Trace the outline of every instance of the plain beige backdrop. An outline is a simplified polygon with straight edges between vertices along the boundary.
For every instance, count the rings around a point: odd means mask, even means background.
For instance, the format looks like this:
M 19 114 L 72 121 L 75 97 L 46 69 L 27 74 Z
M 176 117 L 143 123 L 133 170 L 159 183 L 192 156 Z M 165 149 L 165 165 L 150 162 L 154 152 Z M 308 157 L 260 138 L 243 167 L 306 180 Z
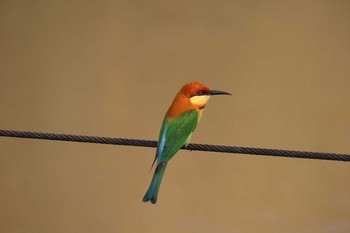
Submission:
M 0 6 L 0 129 L 7 129 L 145 139 L 157 139 L 163 116 L 179 88 L 188 81 L 200 81 L 212 88 L 232 92 L 233 96 L 212 97 L 191 142 L 270 148 L 345 153 L 350 153 L 350 108 L 350 1 L 344 1 L 126 1 L 85 1 L 1 0 Z M 0 233 L 79 232 L 221 232 L 344 233 L 350 232 L 350 164 L 341 162 L 199 152 L 180 151 L 169 164 L 161 188 L 157 205 L 141 202 L 153 174 L 149 171 L 155 152 L 153 148 L 130 147 L 7 138 L 0 138 Z

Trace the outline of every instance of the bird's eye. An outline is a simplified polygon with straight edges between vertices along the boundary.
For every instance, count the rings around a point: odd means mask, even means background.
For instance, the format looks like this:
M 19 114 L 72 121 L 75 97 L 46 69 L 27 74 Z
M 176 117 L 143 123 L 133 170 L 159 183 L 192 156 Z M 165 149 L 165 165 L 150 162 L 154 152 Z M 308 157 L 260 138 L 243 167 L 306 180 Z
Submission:
M 197 95 L 203 95 L 205 93 L 201 90 L 199 90 L 198 92 L 197 90 Z

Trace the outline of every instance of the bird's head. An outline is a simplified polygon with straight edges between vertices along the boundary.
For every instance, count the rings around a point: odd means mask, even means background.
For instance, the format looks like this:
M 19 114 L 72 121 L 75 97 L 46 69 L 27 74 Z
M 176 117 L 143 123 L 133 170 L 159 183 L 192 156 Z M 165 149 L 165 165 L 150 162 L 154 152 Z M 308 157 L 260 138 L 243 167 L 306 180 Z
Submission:
M 216 90 L 212 90 L 210 89 L 206 86 L 205 85 L 198 82 L 193 82 L 186 84 L 181 90 L 181 92 L 190 100 L 191 104 L 200 109 L 204 108 L 212 95 L 232 95 L 229 93 L 224 91 Z
M 170 118 L 174 119 L 179 116 L 183 113 L 189 110 L 194 109 L 198 111 L 201 117 L 201 111 L 206 105 L 208 101 L 212 95 L 231 95 L 230 93 L 222 91 L 209 89 L 208 87 L 198 82 L 192 82 L 183 86 L 174 99 L 166 114 Z

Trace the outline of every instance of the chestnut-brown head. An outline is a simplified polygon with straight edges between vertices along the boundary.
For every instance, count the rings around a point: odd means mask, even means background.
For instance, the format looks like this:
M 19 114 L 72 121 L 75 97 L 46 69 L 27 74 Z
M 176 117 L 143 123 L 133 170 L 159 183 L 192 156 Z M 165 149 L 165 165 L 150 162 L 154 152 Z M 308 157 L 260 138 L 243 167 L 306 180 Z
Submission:
M 205 85 L 198 82 L 193 82 L 186 84 L 181 90 L 181 91 L 185 96 L 189 98 L 191 103 L 197 108 L 201 109 L 204 108 L 212 95 L 232 95 L 229 93 L 224 91 L 216 90 L 212 90 L 210 89 L 206 86 Z
M 183 86 L 175 98 L 173 102 L 169 108 L 166 115 L 170 118 L 174 119 L 179 116 L 186 111 L 193 109 L 197 110 L 201 117 L 201 111 L 206 105 L 208 101 L 212 95 L 231 95 L 230 93 L 222 91 L 216 90 L 212 90 L 203 84 L 196 82 L 190 82 Z

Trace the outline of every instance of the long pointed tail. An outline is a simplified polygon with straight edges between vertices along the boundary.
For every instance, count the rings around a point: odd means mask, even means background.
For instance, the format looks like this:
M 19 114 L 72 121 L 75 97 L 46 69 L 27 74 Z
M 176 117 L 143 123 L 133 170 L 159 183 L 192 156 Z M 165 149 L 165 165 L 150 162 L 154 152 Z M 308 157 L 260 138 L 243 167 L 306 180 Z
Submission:
M 161 161 L 157 166 L 150 185 L 144 197 L 143 196 L 143 201 L 145 202 L 152 201 L 150 202 L 154 204 L 158 201 L 157 200 L 158 193 L 163 176 L 167 165 L 167 162 Z

